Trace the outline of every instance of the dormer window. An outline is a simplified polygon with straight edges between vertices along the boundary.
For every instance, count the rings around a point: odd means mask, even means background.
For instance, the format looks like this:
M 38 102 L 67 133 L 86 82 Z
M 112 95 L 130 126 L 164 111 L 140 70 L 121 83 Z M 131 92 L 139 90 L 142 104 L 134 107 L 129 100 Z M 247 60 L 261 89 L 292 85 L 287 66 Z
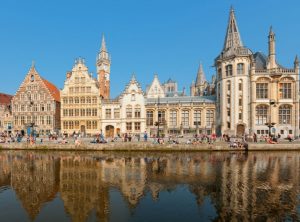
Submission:
M 30 81 L 33 82 L 34 80 L 34 75 L 31 75 Z

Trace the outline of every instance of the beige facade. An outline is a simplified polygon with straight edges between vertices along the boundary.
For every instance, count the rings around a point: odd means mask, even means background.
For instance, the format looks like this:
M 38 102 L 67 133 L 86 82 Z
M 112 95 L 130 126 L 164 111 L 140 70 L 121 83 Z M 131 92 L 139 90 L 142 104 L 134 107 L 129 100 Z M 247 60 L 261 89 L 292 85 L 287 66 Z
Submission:
M 83 135 L 87 135 L 91 136 L 100 133 L 100 117 L 101 111 L 100 106 L 101 102 L 99 92 L 99 88 L 98 81 L 92 77 L 92 76 L 88 71 L 88 69 L 81 57 L 75 61 L 72 71 L 67 73 L 67 77 L 65 81 L 64 88 L 60 91 L 62 104 L 61 109 L 61 122 L 62 128 L 61 133 L 68 134 L 79 133 Z
M 242 135 L 255 133 L 259 135 L 278 134 L 286 138 L 288 134 L 299 136 L 299 62 L 296 56 L 294 63 L 294 67 L 290 69 L 280 65 L 276 59 L 275 44 L 275 33 L 270 29 L 268 40 L 269 50 L 267 56 L 260 52 L 254 53 L 243 45 L 235 17 L 233 9 L 231 9 L 223 50 L 215 60 L 215 64 L 217 75 L 217 86 L 216 90 L 217 98 L 216 104 L 217 110 L 217 117 L 216 121 L 218 134 Z
M 45 134 L 58 133 L 60 129 L 60 99 L 59 90 L 53 84 L 46 80 L 42 78 L 36 70 L 34 64 L 30 69 L 24 80 L 12 100 L 12 112 L 14 121 L 13 128 L 15 132 L 29 133 L 33 130 L 42 135 Z
M 215 101 L 214 96 L 167 96 L 161 92 L 161 85 L 156 74 L 146 96 L 146 131 L 152 136 L 157 136 L 157 132 L 159 131 L 159 135 L 178 134 L 194 133 L 210 134 L 215 132 Z

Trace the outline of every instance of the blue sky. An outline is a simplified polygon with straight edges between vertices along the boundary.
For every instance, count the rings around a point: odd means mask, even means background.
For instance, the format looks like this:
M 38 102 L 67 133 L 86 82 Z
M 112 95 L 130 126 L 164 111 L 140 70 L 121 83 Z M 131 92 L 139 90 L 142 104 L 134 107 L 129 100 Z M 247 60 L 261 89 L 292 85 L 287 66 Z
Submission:
M 52 82 L 59 88 L 63 87 L 66 71 L 71 70 L 76 57 L 84 57 L 91 73 L 96 74 L 95 59 L 100 47 L 102 33 L 105 34 L 107 46 L 112 58 L 111 75 L 111 96 L 115 97 L 122 91 L 134 71 L 144 90 L 146 85 L 151 83 L 154 73 L 158 74 L 162 83 L 170 77 L 178 81 L 180 90 L 184 86 L 188 89 L 191 83 L 195 79 L 198 66 L 201 60 L 208 79 L 215 73 L 213 66 L 214 59 L 220 52 L 223 45 L 230 7 L 233 4 L 243 43 L 253 51 L 261 51 L 267 53 L 267 35 L 271 24 L 276 34 L 277 61 L 287 67 L 292 67 L 294 59 L 296 54 L 300 55 L 300 19 L 298 15 L 300 8 L 300 1 L 263 1 L 257 0 L 247 1 L 207 0 L 183 1 L 171 0 L 87 0 L 83 1 L 55 0 L 48 1 L 34 0 L 10 0 L 1 2 L 0 13 L 0 57 L 1 71 L 0 92 L 14 94 L 23 80 L 34 60 L 38 71 L 42 76 Z

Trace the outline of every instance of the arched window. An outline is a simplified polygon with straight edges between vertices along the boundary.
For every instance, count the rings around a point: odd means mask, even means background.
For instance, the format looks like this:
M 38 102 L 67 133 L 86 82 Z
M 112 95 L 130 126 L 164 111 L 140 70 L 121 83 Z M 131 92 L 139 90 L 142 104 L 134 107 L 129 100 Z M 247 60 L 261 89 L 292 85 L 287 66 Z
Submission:
M 256 125 L 263 125 L 267 122 L 268 112 L 268 106 L 266 105 L 258 105 L 256 108 Z
M 237 74 L 244 74 L 244 63 L 238 63 L 237 66 Z
M 232 76 L 232 65 L 228 65 L 224 68 L 226 68 L 226 76 Z
M 292 110 L 290 105 L 283 105 L 279 107 L 279 124 L 291 124 L 291 118 Z

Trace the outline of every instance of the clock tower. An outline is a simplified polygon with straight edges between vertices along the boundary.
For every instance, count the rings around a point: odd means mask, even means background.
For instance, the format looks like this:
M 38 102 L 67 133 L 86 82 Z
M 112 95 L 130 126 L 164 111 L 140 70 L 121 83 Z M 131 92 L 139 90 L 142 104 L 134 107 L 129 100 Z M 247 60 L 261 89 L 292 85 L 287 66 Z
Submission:
M 102 42 L 100 51 L 97 56 L 96 62 L 97 70 L 97 74 L 99 85 L 99 91 L 101 98 L 105 99 L 109 99 L 110 97 L 110 63 L 111 65 L 110 57 L 107 50 L 104 36 L 103 34 L 102 38 Z

